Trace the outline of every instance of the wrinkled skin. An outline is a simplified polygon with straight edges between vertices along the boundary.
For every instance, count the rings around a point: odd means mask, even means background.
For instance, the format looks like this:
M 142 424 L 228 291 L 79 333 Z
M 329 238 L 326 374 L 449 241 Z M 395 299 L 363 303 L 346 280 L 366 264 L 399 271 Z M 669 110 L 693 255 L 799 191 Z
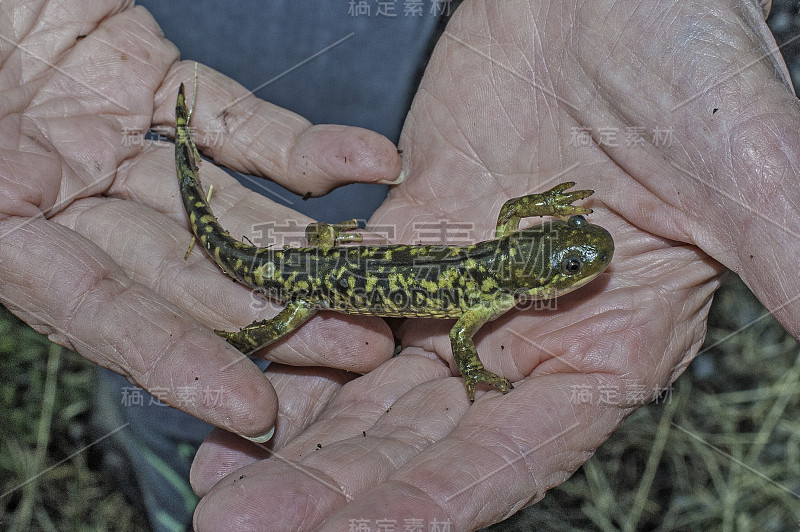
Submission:
M 194 517 L 197 529 L 347 529 L 350 519 L 449 520 L 456 531 L 492 523 L 541 498 L 546 490 L 564 481 L 643 399 L 631 391 L 665 389 L 685 368 L 703 341 L 707 311 L 724 266 L 736 271 L 795 338 L 800 334 L 800 280 L 792 274 L 800 256 L 800 193 L 794 183 L 799 163 L 798 104 L 757 5 L 721 0 L 702 3 L 643 1 L 554 2 L 511 0 L 492 3 L 466 0 L 439 42 L 400 139 L 407 181 L 395 189 L 370 222 L 399 227 L 398 242 L 415 240 L 414 223 L 443 220 L 474 223 L 474 240 L 489 237 L 502 201 L 570 179 L 595 190 L 590 220 L 607 228 L 615 237 L 616 253 L 610 268 L 591 284 L 559 300 L 557 310 L 513 312 L 486 326 L 474 339 L 487 368 L 515 382 L 512 393 L 484 392 L 471 407 L 453 370 L 445 320 L 407 320 L 394 332 L 403 340 L 403 354 L 390 359 L 391 341 L 381 323 L 332 315 L 315 318 L 265 355 L 277 361 L 266 373 L 280 400 L 275 438 L 263 448 L 219 430 L 199 450 L 192 472 L 193 487 L 203 497 Z M 255 435 L 268 429 L 275 405 L 267 383 L 244 362 L 219 370 L 239 356 L 205 326 L 239 326 L 263 314 L 251 309 L 249 293 L 233 285 L 196 249 L 187 265 L 181 259 L 189 234 L 177 196 L 170 150 L 121 150 L 120 126 L 171 123 L 176 83 L 192 78 L 191 65 L 175 63 L 175 52 L 141 10 L 129 10 L 104 22 L 125 24 L 128 33 L 85 26 L 64 32 L 89 34 L 78 46 L 51 33 L 39 35 L 39 56 L 59 58 L 62 72 L 85 77 L 80 54 L 108 55 L 113 66 L 89 84 L 136 112 L 126 112 L 88 90 L 67 91 L 69 75 L 42 76 L 38 61 L 4 60 L 3 86 L 30 79 L 5 117 L 4 132 L 15 126 L 20 135 L 3 143 L 0 298 L 32 325 L 145 386 L 177 384 L 190 377 L 229 386 L 232 404 L 190 407 L 191 412 L 233 432 Z M 219 164 L 255 172 L 317 192 L 336 182 L 370 176 L 392 179 L 397 162 L 380 139 L 348 128 L 334 133 L 340 150 L 354 142 L 371 143 L 358 172 L 336 171 L 327 138 L 315 136 L 300 119 L 252 98 L 231 109 L 222 146 L 199 146 Z M 233 234 L 246 234 L 254 223 L 283 219 L 290 214 L 242 188 L 205 163 L 201 178 L 216 185 L 217 215 Z M 195 128 L 220 128 L 219 111 L 244 91 L 203 68 Z M 619 147 L 576 144 L 575 127 L 587 128 L 600 143 L 603 128 L 617 128 Z M 120 59 L 122 51 L 159 57 L 160 69 Z M 312 177 L 292 173 L 298 152 L 313 158 Z M 622 127 L 641 127 L 645 143 L 626 147 Z M 594 401 L 576 402 L 573 391 L 583 386 L 593 391 Z M 49 211 L 57 203 L 57 213 L 22 224 L 23 217 Z M 600 387 L 620 394 L 606 402 L 597 400 Z M 669 141 L 651 142 L 653 131 L 668 131 Z M 18 20 L 17 38 L 36 39 Z M 371 371 L 356 379 L 340 370 Z
M 13 11 L 4 4 L 0 30 L 3 59 L 0 81 L 3 92 L 0 165 L 0 301 L 36 329 L 149 390 L 169 391 L 163 400 L 175 406 L 178 392 L 198 399 L 182 404 L 182 409 L 220 427 L 249 436 L 260 436 L 272 428 L 277 410 L 276 394 L 260 371 L 213 333 L 211 326 L 233 327 L 256 317 L 249 290 L 232 285 L 197 247 L 187 263 L 183 258 L 190 241 L 185 214 L 178 197 L 173 144 L 143 142 L 135 136 L 151 126 L 174 127 L 174 105 L 179 83 L 194 79 L 194 63 L 178 61 L 178 50 L 164 38 L 148 12 L 125 1 L 16 2 Z M 214 143 L 204 153 L 237 170 L 267 175 L 300 191 L 321 194 L 347 181 L 395 180 L 400 171 L 400 159 L 391 141 L 363 129 L 340 126 L 312 126 L 303 118 L 255 98 L 234 81 L 200 67 L 204 105 L 192 119 L 199 136 Z M 276 360 L 293 365 L 322 365 L 362 372 L 369 371 L 390 357 L 393 345 L 388 327 L 378 319 L 351 319 L 338 315 L 318 319 L 302 332 L 270 353 Z M 312 221 L 246 191 L 218 168 L 212 178 L 223 223 L 239 227 L 249 219 L 297 220 L 301 227 Z M 215 406 L 202 402 L 203 390 L 225 391 Z M 343 343 L 349 350 L 335 353 L 327 348 L 330 342 Z M 235 99 L 242 99 L 237 106 L 225 109 Z M 21 42 L 16 49 L 8 41 Z

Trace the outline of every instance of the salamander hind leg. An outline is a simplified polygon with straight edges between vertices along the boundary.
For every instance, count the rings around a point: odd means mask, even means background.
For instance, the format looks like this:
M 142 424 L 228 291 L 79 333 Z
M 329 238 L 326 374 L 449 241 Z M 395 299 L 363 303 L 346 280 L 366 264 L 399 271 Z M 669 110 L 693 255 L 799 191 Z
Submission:
M 349 220 L 336 224 L 330 224 L 319 222 L 309 224 L 306 229 L 306 238 L 310 246 L 325 250 L 332 248 L 343 242 L 360 242 L 363 236 L 357 231 L 358 227 L 356 220 Z
M 586 207 L 571 205 L 572 202 L 587 198 L 593 194 L 593 190 L 578 190 L 570 192 L 565 191 L 574 186 L 574 182 L 562 183 L 543 193 L 526 195 L 522 197 L 509 199 L 502 207 L 498 218 L 495 238 L 500 238 L 518 230 L 520 220 L 527 217 L 542 216 L 567 216 L 588 214 L 593 211 Z
M 512 384 L 507 380 L 485 369 L 479 357 L 472 338 L 482 325 L 504 313 L 513 306 L 514 302 L 511 296 L 499 298 L 490 302 L 470 307 L 457 321 L 450 333 L 451 342 L 454 358 L 465 381 L 465 386 L 469 400 L 474 402 L 475 388 L 480 383 L 489 384 L 505 394 L 513 388 Z
M 273 318 L 254 322 L 238 331 L 234 332 L 215 330 L 216 334 L 222 337 L 230 344 L 243 353 L 247 354 L 259 348 L 270 344 L 284 337 L 301 325 L 315 314 L 317 310 L 313 305 L 305 301 L 299 300 L 290 302 Z

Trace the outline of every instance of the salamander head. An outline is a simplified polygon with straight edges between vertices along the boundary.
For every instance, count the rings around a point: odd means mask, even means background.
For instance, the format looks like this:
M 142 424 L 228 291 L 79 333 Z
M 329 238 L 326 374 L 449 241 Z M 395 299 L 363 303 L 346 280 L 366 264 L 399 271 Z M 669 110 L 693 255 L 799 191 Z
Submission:
M 564 221 L 554 221 L 519 231 L 509 237 L 509 266 L 503 284 L 519 298 L 549 299 L 569 292 L 589 282 L 603 272 L 610 262 L 614 252 L 614 242 L 608 231 L 601 227 L 590 223 L 581 216 L 575 215 Z

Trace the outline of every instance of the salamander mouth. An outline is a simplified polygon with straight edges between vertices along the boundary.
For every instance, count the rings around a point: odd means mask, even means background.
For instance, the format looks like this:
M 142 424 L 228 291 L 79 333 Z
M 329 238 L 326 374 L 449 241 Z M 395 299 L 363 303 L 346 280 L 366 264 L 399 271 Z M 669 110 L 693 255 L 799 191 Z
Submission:
M 560 290 L 560 293 L 563 294 L 570 292 L 579 288 L 589 283 L 605 271 L 608 266 L 608 263 L 603 268 L 583 278 L 572 283 L 568 288 Z
M 553 299 L 571 292 L 591 282 L 608 268 L 608 263 L 604 267 L 580 279 L 571 279 L 566 287 L 543 287 L 532 290 L 519 289 L 514 295 L 521 301 L 528 300 L 542 300 Z

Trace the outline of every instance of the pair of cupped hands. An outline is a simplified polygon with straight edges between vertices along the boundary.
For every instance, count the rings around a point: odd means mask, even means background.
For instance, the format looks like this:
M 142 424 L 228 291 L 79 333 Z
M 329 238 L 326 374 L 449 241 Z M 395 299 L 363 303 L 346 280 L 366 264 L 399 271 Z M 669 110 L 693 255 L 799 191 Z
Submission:
M 164 141 L 131 142 L 130 133 L 173 126 L 177 85 L 194 83 L 194 63 L 182 61 L 147 12 L 126 2 L 42 1 L 13 3 L 0 22 L 2 129 L 0 167 L 0 301 L 36 329 L 216 427 L 195 458 L 190 482 L 202 499 L 194 516 L 197 529 L 345 529 L 352 520 L 448 522 L 458 531 L 501 520 L 568 478 L 631 411 L 668 386 L 684 370 L 703 341 L 709 305 L 724 268 L 734 269 L 792 334 L 800 334 L 800 265 L 799 108 L 777 47 L 763 20 L 769 6 L 753 1 L 716 0 L 700 3 L 649 0 L 577 2 L 465 0 L 437 45 L 404 126 L 399 153 L 393 144 L 376 133 L 353 127 L 311 124 L 298 115 L 255 98 L 235 82 L 201 65 L 192 126 L 200 150 L 220 166 L 267 177 L 297 192 L 319 195 L 348 182 L 393 181 L 404 169 L 405 181 L 393 188 L 369 225 L 396 228 L 396 242 L 415 242 L 417 223 L 446 221 L 471 224 L 473 241 L 490 238 L 502 202 L 567 181 L 595 190 L 590 220 L 610 230 L 617 248 L 609 270 L 589 285 L 558 300 L 557 309 L 513 311 L 484 327 L 474 338 L 484 364 L 516 385 L 507 396 L 487 389 L 470 405 L 451 356 L 447 320 L 407 319 L 393 332 L 382 319 L 323 313 L 262 354 L 273 361 L 265 374 L 213 333 L 213 327 L 232 330 L 275 313 L 255 305 L 249 289 L 232 283 L 198 247 L 184 260 L 190 234 L 177 187 L 172 146 Z M 222 224 L 234 235 L 248 235 L 257 224 L 295 220 L 300 228 L 311 220 L 244 188 L 208 161 L 201 168 L 202 183 L 215 186 L 212 204 Z M 275 425 L 274 438 L 264 446 L 242 439 L 266 434 Z M 393 334 L 402 340 L 402 353 L 393 357 Z

